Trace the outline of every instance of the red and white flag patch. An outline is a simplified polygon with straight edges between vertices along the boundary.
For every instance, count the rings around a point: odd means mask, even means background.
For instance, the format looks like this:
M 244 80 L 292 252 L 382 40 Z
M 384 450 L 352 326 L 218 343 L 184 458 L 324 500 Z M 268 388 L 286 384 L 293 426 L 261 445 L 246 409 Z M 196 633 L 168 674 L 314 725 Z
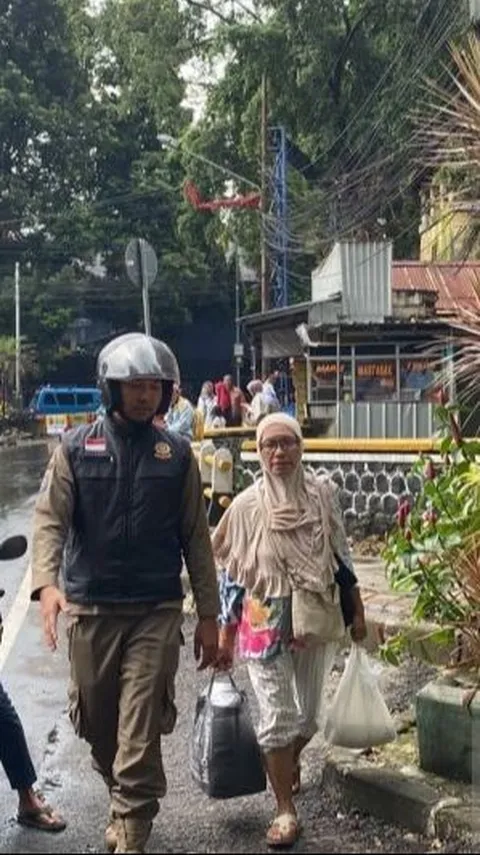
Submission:
M 107 450 L 106 441 L 104 437 L 97 438 L 87 437 L 84 443 L 84 448 L 86 453 L 96 455 L 105 455 Z

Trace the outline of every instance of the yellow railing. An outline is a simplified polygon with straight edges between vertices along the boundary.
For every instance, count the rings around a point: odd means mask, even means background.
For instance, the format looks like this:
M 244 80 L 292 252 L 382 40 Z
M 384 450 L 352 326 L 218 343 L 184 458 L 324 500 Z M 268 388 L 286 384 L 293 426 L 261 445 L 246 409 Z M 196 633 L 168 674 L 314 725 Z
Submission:
M 244 427 L 239 427 L 215 429 L 205 429 L 204 434 L 204 439 L 220 440 L 235 437 L 255 437 L 255 427 Z
M 321 438 L 308 438 L 304 440 L 304 447 L 306 452 L 336 452 L 341 453 L 352 452 L 373 454 L 384 453 L 433 453 L 439 451 L 440 439 L 383 439 L 339 438 L 323 437 Z M 255 442 L 251 440 L 246 440 L 241 447 L 244 452 L 254 452 L 256 448 Z

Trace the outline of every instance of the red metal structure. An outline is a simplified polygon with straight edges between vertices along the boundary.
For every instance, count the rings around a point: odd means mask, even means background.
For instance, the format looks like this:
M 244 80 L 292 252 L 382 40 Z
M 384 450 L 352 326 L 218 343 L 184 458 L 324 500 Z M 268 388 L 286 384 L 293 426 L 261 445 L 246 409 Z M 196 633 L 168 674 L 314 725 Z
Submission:
M 257 209 L 260 207 L 261 197 L 259 193 L 252 192 L 245 195 L 237 195 L 231 198 L 224 198 L 207 201 L 203 200 L 197 187 L 191 180 L 186 180 L 184 186 L 184 194 L 186 199 L 196 210 L 203 211 L 215 211 L 224 208 L 244 208 Z

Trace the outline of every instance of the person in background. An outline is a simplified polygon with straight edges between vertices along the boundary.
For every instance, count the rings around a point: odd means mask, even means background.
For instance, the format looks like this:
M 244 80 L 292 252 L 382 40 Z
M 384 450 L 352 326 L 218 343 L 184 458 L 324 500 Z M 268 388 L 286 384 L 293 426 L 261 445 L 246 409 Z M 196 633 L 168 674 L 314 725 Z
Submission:
M 197 409 L 201 414 L 203 419 L 203 423 L 206 428 L 211 427 L 212 411 L 216 404 L 216 398 L 212 381 L 205 381 L 202 386 L 199 398 L 197 404 Z
M 154 428 L 153 419 L 168 410 L 174 384 L 179 388 L 179 371 L 176 357 L 165 343 L 138 332 L 114 338 L 99 354 L 97 372 L 107 416 L 68 433 L 52 455 L 35 505 L 32 547 L 32 600 L 39 600 L 47 645 L 55 651 L 58 641 L 58 616 L 62 611 L 67 616 L 70 671 L 69 714 L 76 733 L 90 744 L 93 768 L 102 776 L 110 799 L 110 813 L 105 845 L 117 853 L 143 853 L 166 786 L 161 750 L 162 736 L 173 731 L 176 723 L 175 682 L 182 640 L 182 568 L 185 564 L 190 578 L 198 619 L 194 637 L 194 654 L 201 670 L 215 663 L 217 651 L 218 590 L 199 468 L 188 440 L 175 431 Z M 58 584 L 60 571 L 63 577 L 63 591 Z
M 243 410 L 244 420 L 247 425 L 253 426 L 257 425 L 261 418 L 268 413 L 268 406 L 263 393 L 263 384 L 261 380 L 257 379 L 252 379 L 247 386 L 247 391 L 251 397 L 251 402 L 244 405 Z
M 214 429 L 222 429 L 226 427 L 226 421 L 223 415 L 221 410 L 219 406 L 214 406 L 211 412 L 211 416 L 210 427 Z
M 165 416 L 165 424 L 166 428 L 183 436 L 191 442 L 194 438 L 195 428 L 195 410 L 189 401 L 181 395 L 181 389 L 178 384 L 174 384 L 170 406 Z
M 227 426 L 234 427 L 239 427 L 242 425 L 243 417 L 243 409 L 246 403 L 245 395 L 239 387 L 234 384 L 233 379 L 231 375 L 226 375 L 227 387 L 230 393 L 231 409 L 230 423 L 227 422 Z
M 217 383 L 215 388 L 218 406 L 219 406 L 226 421 L 227 427 L 236 427 L 242 425 L 243 415 L 243 408 L 246 402 L 245 397 L 241 389 L 234 384 L 232 375 L 226 374 L 221 382 Z
M 268 413 L 272 413 L 280 411 L 280 402 L 277 395 L 275 385 L 277 383 L 279 376 L 279 372 L 275 370 L 269 373 L 266 377 L 263 384 L 263 395 L 268 409 Z
M 225 375 L 222 381 L 218 381 L 215 386 L 215 390 L 216 402 L 221 411 L 222 416 L 224 417 L 227 425 L 230 425 L 232 412 L 231 391 L 233 384 L 231 375 Z
M 338 629 L 347 631 L 343 610 L 334 637 L 320 640 L 313 635 L 294 637 L 292 626 L 292 590 L 303 590 L 317 595 L 317 614 L 322 618 L 321 601 L 331 602 L 337 584 L 348 592 L 352 611 L 351 634 L 354 641 L 361 641 L 366 635 L 364 609 L 353 570 L 340 508 L 333 483 L 306 471 L 302 464 L 303 439 L 299 423 L 288 415 L 278 413 L 264 417 L 257 427 L 257 448 L 261 464 L 261 478 L 236 497 L 219 522 L 212 537 L 214 555 L 222 569 L 220 585 L 221 612 L 218 668 L 229 669 L 232 665 L 235 650 L 247 663 L 248 674 L 259 706 L 257 738 L 265 759 L 266 770 L 276 799 L 276 814 L 267 834 L 267 845 L 274 847 L 288 847 L 295 844 L 300 828 L 293 796 L 300 788 L 300 759 L 302 751 L 322 725 L 325 689 L 339 640 Z M 338 575 L 342 566 L 346 575 L 341 584 Z
M 3 766 L 12 790 L 17 791 L 18 799 L 17 821 L 20 825 L 48 832 L 62 832 L 66 827 L 66 823 L 62 818 L 45 800 L 42 794 L 33 788 L 37 778 L 33 763 L 28 747 L 23 727 L 17 712 L 1 682 L 0 684 L 0 761 Z

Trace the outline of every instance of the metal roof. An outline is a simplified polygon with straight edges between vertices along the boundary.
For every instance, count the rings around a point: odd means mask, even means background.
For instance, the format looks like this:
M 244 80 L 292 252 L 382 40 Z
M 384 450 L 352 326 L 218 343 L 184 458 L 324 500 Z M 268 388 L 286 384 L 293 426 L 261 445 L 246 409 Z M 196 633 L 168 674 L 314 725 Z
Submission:
M 424 291 L 437 293 L 436 314 L 443 315 L 454 315 L 462 310 L 469 309 L 480 310 L 480 261 L 473 261 L 441 262 L 437 263 L 413 260 L 414 261 L 394 261 L 392 267 L 392 283 L 393 291 Z
M 436 294 L 435 315 L 429 320 L 433 321 L 457 315 L 463 310 L 473 310 L 480 311 L 480 261 L 475 260 L 436 263 L 416 260 L 394 260 L 392 264 L 391 275 L 392 291 L 430 292 Z M 243 316 L 240 320 L 249 327 L 287 324 L 293 317 L 303 315 L 307 321 L 310 312 L 315 313 L 315 307 L 319 310 L 327 304 L 316 300 L 296 304 L 283 308 L 278 308 Z M 365 323 L 366 317 L 360 315 L 351 319 L 356 324 Z M 367 322 L 374 322 L 375 318 L 373 313 Z
M 392 314 L 392 288 L 391 283 L 392 261 L 392 241 L 337 241 L 326 258 L 312 273 L 312 301 L 323 303 L 338 298 L 341 302 L 340 313 L 345 320 L 350 323 L 383 321 Z
M 241 316 L 239 320 L 242 322 L 247 322 L 248 325 L 254 326 L 259 323 L 263 324 L 270 321 L 289 319 L 293 316 L 301 314 L 307 314 L 309 309 L 313 303 L 309 301 L 290 305 L 290 306 L 271 309 L 264 312 L 259 312 Z

